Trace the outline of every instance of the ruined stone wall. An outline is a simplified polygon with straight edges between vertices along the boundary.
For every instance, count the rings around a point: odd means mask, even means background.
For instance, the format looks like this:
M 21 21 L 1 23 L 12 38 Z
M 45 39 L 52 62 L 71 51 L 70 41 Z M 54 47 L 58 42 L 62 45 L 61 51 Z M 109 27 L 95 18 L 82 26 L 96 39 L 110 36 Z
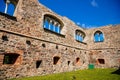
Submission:
M 83 29 L 77 26 L 70 20 L 65 17 L 60 16 L 43 6 L 44 5 L 39 4 L 37 0 L 19 0 L 19 3 L 16 8 L 15 14 L 14 16 L 10 16 L 6 14 L 2 13 L 0 13 L 0 79 L 5 79 L 17 77 L 27 76 L 31 76 L 48 74 L 62 72 L 75 70 L 79 69 L 83 69 L 87 68 L 88 64 L 88 57 L 86 48 L 87 46 L 86 42 L 79 42 L 75 40 L 75 30 L 78 29 L 82 31 L 83 31 Z M 43 29 L 43 22 L 44 16 L 45 14 L 49 14 L 54 16 L 63 22 L 64 25 L 61 31 L 61 34 L 57 34 L 51 31 Z M 5 63 L 6 57 L 10 57 L 9 61 L 10 60 L 14 60 L 7 63 Z M 58 60 L 56 59 L 59 58 Z
M 120 51 L 119 53 L 120 49 L 120 36 L 119 38 L 120 30 L 120 25 L 116 25 L 114 26 L 107 26 L 99 28 L 91 29 L 90 28 L 87 32 L 87 43 L 89 43 L 89 45 L 87 46 L 90 52 L 89 53 L 92 59 L 92 64 L 93 62 L 96 66 L 97 67 L 104 67 L 102 68 L 107 67 L 119 67 L 120 65 Z M 102 32 L 104 37 L 104 41 L 102 42 L 95 42 L 94 39 L 94 34 L 96 31 L 100 31 Z M 100 59 L 104 59 L 104 63 L 101 63 L 97 60 Z
M 65 17 L 63 17 L 53 12 L 52 11 L 41 4 L 36 0 L 19 0 L 18 4 L 15 11 L 14 16 L 12 16 L 2 13 L 0 13 L 0 78 L 1 80 L 10 78 L 28 76 L 32 76 L 49 74 L 68 71 L 76 70 L 81 69 L 86 69 L 88 68 L 88 64 L 91 63 L 95 64 L 95 67 L 104 67 L 102 68 L 109 67 L 118 67 L 119 65 L 120 57 L 119 52 L 120 54 L 120 39 L 119 35 L 120 31 L 119 25 L 115 27 L 105 27 L 86 30 L 88 29 L 83 29 L 79 27 L 69 19 Z M 46 29 L 43 27 L 44 17 L 46 15 L 50 15 L 52 16 L 61 22 L 63 26 L 60 34 L 51 31 Z M 103 33 L 105 37 L 104 42 L 101 42 L 95 43 L 93 39 L 94 33 L 98 30 L 99 30 Z M 76 30 L 84 32 L 85 36 L 83 42 L 77 41 L 76 42 L 75 35 Z M 6 57 L 10 57 L 11 62 L 7 61 L 10 63 L 5 63 Z

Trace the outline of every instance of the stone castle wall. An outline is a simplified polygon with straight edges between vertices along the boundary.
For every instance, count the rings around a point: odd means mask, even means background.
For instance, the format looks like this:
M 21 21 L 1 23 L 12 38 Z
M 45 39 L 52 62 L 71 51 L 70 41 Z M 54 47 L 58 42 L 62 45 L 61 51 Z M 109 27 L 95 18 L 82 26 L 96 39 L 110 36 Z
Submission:
M 63 17 L 55 13 L 41 4 L 36 0 L 19 0 L 18 4 L 16 8 L 14 16 L 10 16 L 6 14 L 2 13 L 0 13 L 0 80 L 5 79 L 19 77 L 28 76 L 32 76 L 49 74 L 61 72 L 71 71 L 81 69 L 87 69 L 90 63 L 94 64 L 96 68 L 98 67 L 102 68 L 113 67 L 119 67 L 120 61 L 120 39 L 119 35 L 120 31 L 120 25 L 115 26 L 98 28 L 92 29 L 85 29 L 81 28 L 74 23 L 72 21 L 65 17 Z M 60 34 L 51 31 L 44 28 L 43 29 L 44 15 L 48 15 L 52 16 L 60 21 L 63 25 L 62 29 Z M 98 30 L 100 30 L 104 35 L 104 41 L 95 43 L 94 40 L 94 33 Z M 79 30 L 85 33 L 85 37 L 83 41 L 84 42 L 76 41 L 75 36 L 75 30 Z M 9 56 L 10 58 L 10 54 L 15 59 L 14 64 L 4 64 L 5 56 Z M 99 59 L 102 60 L 102 61 L 97 60 Z M 104 60 L 104 63 L 100 63 L 103 62 Z

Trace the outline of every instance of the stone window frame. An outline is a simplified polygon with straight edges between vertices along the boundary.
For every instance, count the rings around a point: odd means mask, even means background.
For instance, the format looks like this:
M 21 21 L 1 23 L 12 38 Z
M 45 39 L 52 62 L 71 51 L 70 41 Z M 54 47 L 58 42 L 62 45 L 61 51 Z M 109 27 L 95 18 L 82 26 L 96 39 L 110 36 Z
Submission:
M 62 20 L 57 17 L 57 16 L 50 14 L 44 14 L 43 17 L 43 26 L 44 30 L 46 30 L 50 32 L 54 33 L 61 36 L 65 37 L 65 35 L 63 35 L 62 31 L 64 26 L 63 22 L 61 21 Z M 46 27 L 46 25 L 45 21 L 46 22 L 47 20 L 48 23 Z M 58 30 L 60 31 L 55 31 Z M 52 24 L 52 28 L 51 26 Z M 57 28 L 58 28 L 58 29 L 57 30 Z
M 16 11 L 16 6 L 17 8 L 18 2 L 21 0 L 3 0 L 5 4 L 4 12 L 2 12 L 2 13 L 12 16 L 14 16 Z M 13 14 L 8 13 L 8 9 L 10 5 L 12 5 L 14 6 L 13 9 L 14 7 Z
M 86 35 L 82 30 L 77 29 L 76 31 L 75 29 L 75 40 L 79 42 L 83 42 Z
M 94 42 L 104 42 L 105 37 L 104 39 L 104 33 L 102 31 L 98 30 L 94 33 Z

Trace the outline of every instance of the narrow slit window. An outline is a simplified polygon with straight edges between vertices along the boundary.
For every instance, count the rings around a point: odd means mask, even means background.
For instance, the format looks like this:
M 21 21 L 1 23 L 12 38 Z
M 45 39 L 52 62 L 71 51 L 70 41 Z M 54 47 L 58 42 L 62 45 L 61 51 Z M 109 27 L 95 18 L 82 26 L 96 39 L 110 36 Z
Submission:
M 70 65 L 70 61 L 68 61 L 68 67 Z

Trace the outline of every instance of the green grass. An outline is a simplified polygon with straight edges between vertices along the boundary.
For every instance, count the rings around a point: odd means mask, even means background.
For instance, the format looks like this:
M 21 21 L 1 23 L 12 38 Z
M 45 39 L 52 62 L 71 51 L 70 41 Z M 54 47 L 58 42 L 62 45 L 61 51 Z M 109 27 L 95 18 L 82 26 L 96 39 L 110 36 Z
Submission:
M 111 73 L 117 70 L 115 69 L 92 69 L 90 70 L 81 70 L 69 72 L 66 72 L 57 74 L 53 74 L 49 75 L 41 76 L 28 77 L 16 79 L 10 79 L 13 80 L 120 80 L 120 75 L 116 74 L 111 74 Z

